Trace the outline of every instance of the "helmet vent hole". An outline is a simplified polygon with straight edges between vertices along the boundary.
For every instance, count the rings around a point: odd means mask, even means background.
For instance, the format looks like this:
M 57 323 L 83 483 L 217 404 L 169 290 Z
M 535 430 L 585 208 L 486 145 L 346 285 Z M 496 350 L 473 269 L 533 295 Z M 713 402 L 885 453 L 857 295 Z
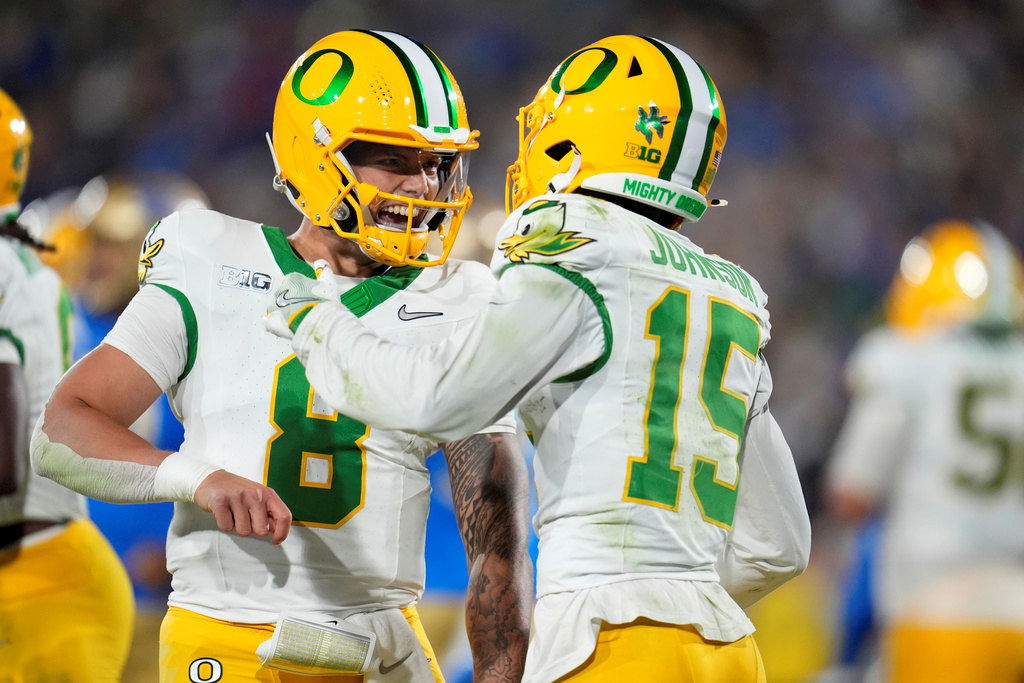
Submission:
M 626 78 L 642 75 L 643 72 L 635 55 L 632 59 L 629 71 Z
M 545 152 L 549 157 L 556 161 L 559 161 L 572 151 L 573 145 L 571 141 L 567 140 L 563 140 L 547 148 Z
M 388 106 L 393 98 L 393 93 L 387 81 L 381 72 L 377 72 L 370 84 L 371 90 L 377 101 L 383 106 Z

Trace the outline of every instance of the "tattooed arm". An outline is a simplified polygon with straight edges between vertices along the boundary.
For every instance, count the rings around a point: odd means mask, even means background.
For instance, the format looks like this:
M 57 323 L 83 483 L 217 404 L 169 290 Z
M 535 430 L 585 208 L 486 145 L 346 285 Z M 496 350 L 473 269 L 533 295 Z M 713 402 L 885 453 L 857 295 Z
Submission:
M 474 659 L 474 682 L 519 681 L 522 677 L 528 641 L 529 616 L 532 605 L 532 565 L 528 555 L 528 500 L 526 468 L 514 433 L 488 433 L 475 435 L 442 446 L 449 467 L 454 506 L 466 550 L 469 575 L 466 603 L 466 625 Z

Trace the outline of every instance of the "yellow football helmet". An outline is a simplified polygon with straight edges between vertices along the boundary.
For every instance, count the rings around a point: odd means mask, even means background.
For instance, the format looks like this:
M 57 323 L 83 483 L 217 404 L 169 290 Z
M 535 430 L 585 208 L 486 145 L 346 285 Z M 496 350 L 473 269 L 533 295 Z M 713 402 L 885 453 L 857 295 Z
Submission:
M 1024 311 L 1024 280 L 1019 256 L 1013 246 L 996 230 L 987 224 L 948 220 L 936 224 L 908 243 L 903 252 L 899 269 L 887 295 L 884 306 L 887 320 L 892 325 L 909 333 L 925 333 L 942 326 L 971 322 L 1005 325 L 1020 324 Z
M 0 89 L 0 221 L 15 217 L 20 211 L 20 199 L 27 175 L 29 156 L 29 147 L 32 140 L 32 132 L 23 114 L 17 105 L 4 91 Z
M 529 105 L 519 111 L 519 156 L 507 172 L 506 209 L 509 213 L 529 198 L 551 192 L 572 192 L 580 188 L 620 196 L 667 211 L 688 221 L 698 221 L 709 204 L 706 196 L 717 171 L 726 138 L 726 116 L 718 91 L 708 73 L 686 53 L 658 39 L 627 35 L 604 38 L 570 55 L 557 67 Z
M 367 254 L 386 265 L 437 265 L 446 259 L 472 198 L 467 182 L 468 152 L 478 147 L 478 132 L 470 130 L 462 94 L 450 71 L 429 48 L 408 37 L 393 32 L 352 30 L 332 34 L 318 41 L 297 59 L 285 76 L 276 101 L 271 145 L 277 171 L 275 187 L 287 196 L 293 205 L 316 225 L 333 228 L 340 236 L 356 240 Z M 426 150 L 440 155 L 439 188 L 435 197 L 415 198 L 386 192 L 357 178 L 343 152 L 354 140 Z M 385 204 L 394 205 L 407 217 L 404 228 L 376 224 L 371 209 Z M 436 230 L 442 244 L 442 255 L 431 259 L 418 259 L 426 247 L 430 231 Z

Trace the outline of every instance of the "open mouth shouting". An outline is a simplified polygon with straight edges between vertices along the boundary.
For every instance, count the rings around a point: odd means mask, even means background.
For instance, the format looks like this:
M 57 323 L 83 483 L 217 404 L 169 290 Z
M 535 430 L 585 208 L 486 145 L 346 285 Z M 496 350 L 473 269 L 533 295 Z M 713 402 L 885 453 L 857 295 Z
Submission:
M 381 202 L 371 209 L 374 221 L 380 227 L 391 230 L 406 231 L 409 221 L 410 205 L 386 200 Z M 422 226 L 426 213 L 425 209 L 414 210 L 412 221 L 412 231 L 426 230 L 426 226 Z

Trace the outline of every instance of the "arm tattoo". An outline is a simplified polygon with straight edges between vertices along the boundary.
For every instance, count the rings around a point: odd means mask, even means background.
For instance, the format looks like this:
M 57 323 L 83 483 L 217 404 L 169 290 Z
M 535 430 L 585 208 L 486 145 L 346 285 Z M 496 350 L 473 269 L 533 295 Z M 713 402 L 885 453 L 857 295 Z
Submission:
M 474 681 L 519 681 L 522 675 L 528 638 L 529 614 L 532 603 L 532 565 L 527 554 L 528 532 L 528 501 L 526 468 L 514 435 L 493 433 L 475 435 L 443 446 L 449 468 L 453 500 L 467 555 L 470 576 L 466 602 L 467 629 L 474 656 Z

